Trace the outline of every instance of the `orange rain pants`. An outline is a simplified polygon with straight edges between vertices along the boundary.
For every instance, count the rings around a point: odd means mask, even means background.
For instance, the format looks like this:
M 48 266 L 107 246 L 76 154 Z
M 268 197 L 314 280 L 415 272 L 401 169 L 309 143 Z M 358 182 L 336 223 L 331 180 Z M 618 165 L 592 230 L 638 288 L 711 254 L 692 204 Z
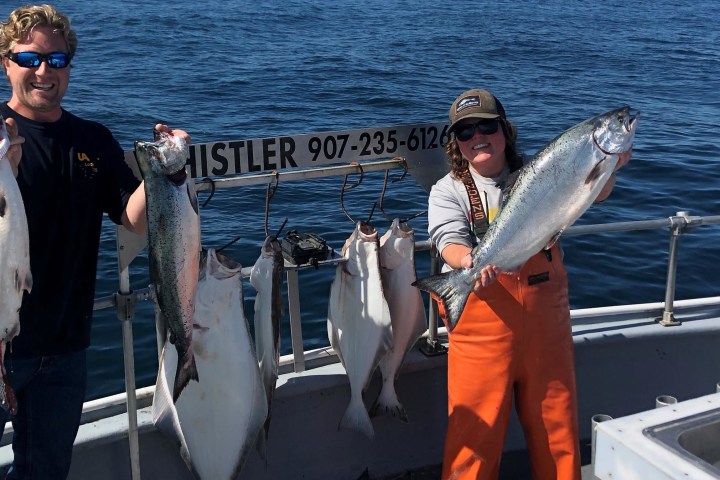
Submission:
M 526 438 L 534 480 L 581 480 L 573 347 L 568 297 L 567 275 L 557 244 L 551 250 L 552 262 L 543 251 L 534 256 L 515 274 L 501 274 L 493 284 L 481 290 L 479 295 L 472 293 L 456 327 L 449 335 L 448 370 L 448 408 L 449 414 L 442 473 L 443 480 L 497 479 L 514 394 L 516 407 Z

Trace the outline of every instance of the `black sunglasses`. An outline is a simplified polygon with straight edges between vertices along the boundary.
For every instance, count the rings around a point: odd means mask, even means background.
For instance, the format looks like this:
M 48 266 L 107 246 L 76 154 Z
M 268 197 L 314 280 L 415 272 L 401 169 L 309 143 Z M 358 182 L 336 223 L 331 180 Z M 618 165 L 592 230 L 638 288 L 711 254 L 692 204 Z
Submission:
M 476 130 L 484 135 L 490 135 L 496 133 L 499 127 L 499 121 L 496 117 L 495 119 L 483 119 L 475 123 L 458 125 L 454 130 L 456 139 L 460 141 L 466 141 L 471 139 L 474 135 Z
M 44 60 L 47 63 L 48 67 L 55 69 L 62 69 L 67 67 L 70 63 L 70 55 L 63 52 L 55 52 L 47 54 L 42 54 L 35 52 L 8 52 L 5 56 L 23 68 L 38 68 Z

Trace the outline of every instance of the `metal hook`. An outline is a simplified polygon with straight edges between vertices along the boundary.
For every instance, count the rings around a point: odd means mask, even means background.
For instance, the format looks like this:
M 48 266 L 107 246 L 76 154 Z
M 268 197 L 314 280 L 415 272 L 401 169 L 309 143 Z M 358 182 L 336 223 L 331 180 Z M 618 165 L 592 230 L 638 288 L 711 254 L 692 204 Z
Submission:
M 265 204 L 264 223 L 264 227 L 265 237 L 269 236 L 268 222 L 269 218 L 269 206 L 271 198 L 273 197 L 279 185 L 279 171 L 273 171 L 274 177 L 274 187 L 272 182 L 267 184 Z M 284 228 L 284 222 L 283 225 Z
M 385 170 L 384 182 L 380 197 L 380 209 L 385 219 L 391 222 L 395 219 L 385 213 L 383 206 L 384 198 L 386 193 L 389 175 L 389 170 Z M 392 180 L 392 184 L 404 179 L 408 172 L 408 166 L 406 161 L 404 157 L 396 157 L 392 160 L 402 160 L 403 169 L 403 173 L 399 177 Z M 405 223 L 426 213 L 427 213 L 427 209 L 423 211 L 419 212 L 406 219 L 399 218 L 400 222 Z
M 359 169 L 360 173 L 360 177 L 358 181 L 353 185 L 347 187 L 347 181 L 349 174 L 346 174 L 344 177 L 343 183 L 340 194 L 340 205 L 341 209 L 352 223 L 355 224 L 356 222 L 349 214 L 346 209 L 344 205 L 344 192 L 351 189 L 356 187 L 361 184 L 364 176 L 364 172 L 362 166 L 357 162 L 352 162 L 351 165 L 355 166 Z
M 241 237 L 242 236 L 237 236 L 232 240 L 221 247 L 214 250 L 217 252 L 221 252 L 221 251 L 237 242 Z
M 273 238 L 276 240 L 278 239 L 288 220 L 287 216 L 276 233 Z
M 202 182 L 206 182 L 210 183 L 211 187 L 211 189 L 210 193 L 208 197 L 202 205 L 202 208 L 205 208 L 215 193 L 215 183 L 213 179 L 209 177 L 204 177 L 202 181 Z

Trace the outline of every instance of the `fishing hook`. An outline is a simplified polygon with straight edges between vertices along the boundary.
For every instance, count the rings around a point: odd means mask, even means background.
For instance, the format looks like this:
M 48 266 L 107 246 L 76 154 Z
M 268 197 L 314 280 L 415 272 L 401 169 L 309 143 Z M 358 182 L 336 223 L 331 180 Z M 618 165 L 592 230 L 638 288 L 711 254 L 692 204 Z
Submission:
M 221 252 L 221 251 L 237 242 L 239 239 L 240 241 L 241 236 L 238 236 L 232 240 L 221 247 L 214 250 L 217 252 Z
M 344 205 L 344 192 L 354 188 L 361 184 L 364 176 L 364 172 L 362 166 L 357 162 L 352 162 L 351 165 L 355 166 L 359 169 L 360 173 L 360 177 L 356 183 L 350 186 L 347 186 L 347 182 L 349 174 L 345 174 L 340 194 L 340 207 L 343 212 L 354 225 L 356 222 L 349 214 L 346 209 Z
M 265 237 L 269 236 L 268 221 L 269 223 L 269 206 L 271 198 L 273 197 L 279 185 L 279 174 L 277 170 L 275 170 L 271 173 L 275 175 L 274 176 L 273 180 L 267 185 L 265 202 L 264 223 L 264 227 Z
M 211 187 L 211 189 L 210 193 L 208 197 L 202 205 L 202 208 L 205 208 L 214 195 L 215 193 L 215 183 L 213 179 L 209 177 L 204 177 L 202 180 L 203 184 L 205 182 L 210 183 Z
M 288 220 L 287 216 L 276 233 L 273 238 L 276 240 L 278 239 Z
M 383 205 L 385 194 L 387 189 L 389 174 L 389 170 L 385 170 L 384 182 L 380 197 L 379 206 L 383 216 L 387 220 L 391 222 L 394 220 L 392 217 L 388 216 L 384 210 Z M 408 171 L 408 166 L 405 157 L 396 157 L 392 160 L 402 160 L 403 172 L 399 177 L 392 180 L 391 182 L 394 183 L 398 182 L 403 179 L 407 175 Z M 399 218 L 401 223 L 405 223 L 428 212 L 424 210 L 413 215 L 406 219 Z

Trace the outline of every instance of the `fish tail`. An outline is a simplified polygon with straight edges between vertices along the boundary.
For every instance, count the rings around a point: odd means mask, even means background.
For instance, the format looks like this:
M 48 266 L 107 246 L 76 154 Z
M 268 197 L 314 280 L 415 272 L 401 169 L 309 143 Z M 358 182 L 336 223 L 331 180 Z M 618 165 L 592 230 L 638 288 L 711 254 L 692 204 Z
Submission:
M 357 431 L 367 436 L 370 440 L 374 440 L 374 429 L 367 411 L 363 402 L 352 400 L 351 401 L 347 408 L 345 413 L 338 426 L 338 429 L 348 429 Z
M 398 418 L 404 422 L 409 423 L 406 411 L 398 399 L 397 394 L 394 388 L 394 382 L 384 382 L 380 392 L 369 412 L 371 417 L 380 416 L 388 416 Z
M 441 305 L 444 311 L 444 317 L 448 330 L 452 331 L 457 324 L 464 309 L 469 295 L 472 289 L 472 285 L 460 280 L 460 271 L 456 270 L 453 271 L 429 276 L 421 278 L 411 284 L 422 290 L 429 292 L 434 299 Z
M 182 363 L 178 362 L 173 389 L 173 402 L 175 403 L 184 389 L 191 379 L 199 382 L 199 378 L 194 356 L 191 352 L 188 352 L 189 356 L 189 359 Z

